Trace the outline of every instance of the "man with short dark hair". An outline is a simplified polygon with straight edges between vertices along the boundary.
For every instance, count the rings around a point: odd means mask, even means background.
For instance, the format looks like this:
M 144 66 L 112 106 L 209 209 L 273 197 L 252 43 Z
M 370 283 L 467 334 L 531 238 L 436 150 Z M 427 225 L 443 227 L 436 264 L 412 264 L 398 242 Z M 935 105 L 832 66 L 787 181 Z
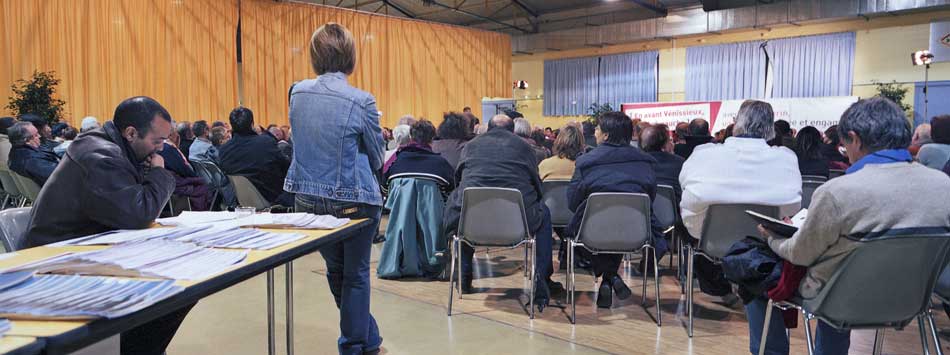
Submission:
M 535 253 L 535 265 L 537 272 L 537 284 L 534 302 L 542 311 L 550 299 L 550 290 L 558 291 L 564 288 L 558 283 L 551 281 L 552 270 L 552 229 L 549 212 L 542 202 L 541 183 L 532 147 L 522 139 L 514 134 L 514 121 L 506 115 L 496 115 L 488 123 L 488 131 L 467 143 L 463 149 L 456 175 L 460 177 L 458 186 L 448 199 L 443 216 L 444 233 L 449 237 L 456 234 L 461 212 L 463 192 L 467 187 L 494 187 L 518 189 L 522 194 L 528 227 L 536 239 Z M 473 269 L 472 265 L 474 249 L 462 242 L 462 293 L 472 293 Z
M 44 118 L 32 113 L 27 113 L 20 116 L 20 121 L 30 122 L 34 125 L 38 132 L 40 137 L 40 149 L 52 152 L 52 149 L 61 143 L 54 140 L 52 136 L 52 131 L 48 121 Z
M 67 125 L 66 127 L 62 129 L 61 134 L 63 140 L 62 144 L 59 145 L 52 150 L 61 159 L 64 155 L 68 148 L 78 135 L 77 130 L 73 127 Z
M 575 214 L 567 228 L 567 235 L 576 236 L 585 213 L 588 198 L 591 194 L 611 192 L 626 193 L 641 193 L 649 195 L 651 200 L 655 198 L 656 180 L 654 173 L 655 160 L 630 144 L 634 129 L 634 123 L 623 112 L 609 112 L 600 116 L 595 134 L 598 141 L 597 147 L 577 158 L 576 167 L 567 192 L 568 206 Z M 616 293 L 621 300 L 631 296 L 631 292 L 617 273 L 622 259 L 621 254 L 594 254 L 591 259 L 595 277 L 602 277 L 596 303 L 599 308 L 610 308 L 612 304 L 612 294 Z M 653 245 L 657 248 L 658 258 L 664 254 L 667 247 L 653 215 L 651 214 L 653 229 Z
M 782 146 L 794 150 L 796 146 L 796 141 L 793 135 L 791 126 L 789 122 L 784 120 L 775 120 L 774 125 L 775 137 L 767 143 L 771 146 Z
M 218 150 L 213 145 L 209 137 L 210 135 L 210 128 L 205 120 L 198 120 L 192 126 L 192 131 L 194 132 L 195 138 L 189 150 L 188 160 L 196 162 L 207 162 L 216 163 L 218 160 Z
M 712 142 L 713 138 L 710 134 L 709 123 L 704 119 L 698 118 L 691 121 L 688 125 L 688 129 L 687 134 L 684 139 L 684 143 L 674 145 L 674 153 L 686 159 L 690 157 L 692 153 L 697 146 Z
M 12 147 L 9 156 L 8 166 L 11 171 L 34 181 L 38 186 L 42 187 L 56 168 L 59 162 L 59 158 L 51 151 L 41 149 L 40 144 L 40 137 L 35 126 L 29 122 L 22 121 L 15 124 L 8 129 L 8 134 Z
M 670 152 L 672 146 L 670 142 L 668 127 L 664 124 L 660 124 L 647 127 L 640 133 L 640 141 L 641 149 L 656 160 L 658 164 L 654 165 L 657 185 L 668 185 L 673 187 L 677 196 L 681 196 L 681 190 L 679 182 L 679 176 L 685 159 Z
M 172 174 L 164 169 L 164 161 L 158 153 L 172 128 L 170 115 L 159 103 L 149 97 L 133 97 L 122 102 L 117 107 L 112 121 L 106 123 L 100 128 L 85 133 L 74 141 L 64 159 L 41 191 L 32 211 L 32 217 L 26 238 L 27 245 L 33 247 L 117 229 L 147 229 L 159 214 L 172 193 L 175 184 Z M 189 305 L 125 332 L 120 335 L 121 354 L 162 355 L 191 306 Z
M 239 175 L 247 177 L 259 191 L 264 198 L 273 203 L 289 207 L 294 205 L 293 195 L 283 190 L 284 181 L 291 162 L 280 152 L 276 141 L 269 135 L 259 135 L 254 129 L 253 111 L 244 107 L 237 107 L 230 113 L 230 121 L 233 131 L 232 138 L 219 149 L 218 155 L 221 169 L 226 175 Z
M 177 132 L 180 138 L 180 142 L 178 146 L 179 149 L 185 157 L 189 157 L 190 152 L 190 148 L 194 141 L 195 137 L 193 132 L 191 123 L 187 122 L 179 122 L 176 127 Z

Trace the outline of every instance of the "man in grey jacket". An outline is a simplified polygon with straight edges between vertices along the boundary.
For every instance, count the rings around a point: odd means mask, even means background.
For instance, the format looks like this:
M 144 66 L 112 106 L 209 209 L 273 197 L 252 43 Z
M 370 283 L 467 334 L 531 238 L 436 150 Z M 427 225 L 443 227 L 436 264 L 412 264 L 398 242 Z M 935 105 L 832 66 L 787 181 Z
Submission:
M 946 231 L 950 226 L 950 180 L 941 172 L 913 162 L 908 149 L 911 139 L 911 130 L 900 108 L 885 98 L 872 98 L 854 103 L 841 117 L 837 127 L 852 165 L 844 176 L 830 180 L 814 192 L 808 217 L 801 229 L 790 238 L 779 238 L 760 227 L 760 232 L 769 239 L 770 247 L 782 258 L 794 264 L 807 267 L 808 271 L 797 291 L 806 299 L 815 297 L 852 251 L 856 249 L 862 239 L 872 235 L 881 236 L 911 235 L 922 229 Z M 822 321 L 818 323 L 815 354 L 847 354 L 850 343 L 850 332 L 836 330 Z M 750 325 L 751 351 L 757 353 L 766 304 L 762 299 L 746 305 Z M 767 350 L 768 354 L 788 354 L 788 344 L 780 317 L 775 317 L 770 324 Z

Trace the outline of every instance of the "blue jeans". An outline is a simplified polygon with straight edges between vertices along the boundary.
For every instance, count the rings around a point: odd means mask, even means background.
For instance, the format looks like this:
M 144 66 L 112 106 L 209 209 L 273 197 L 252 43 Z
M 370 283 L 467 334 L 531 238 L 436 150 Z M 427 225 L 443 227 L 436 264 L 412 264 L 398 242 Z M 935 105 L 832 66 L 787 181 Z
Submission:
M 372 241 L 377 234 L 382 210 L 381 206 L 333 200 L 306 195 L 298 194 L 295 201 L 296 211 L 318 214 L 327 214 L 342 218 L 371 218 L 371 223 L 340 243 L 329 245 L 320 250 L 327 266 L 327 277 L 330 289 L 340 313 L 340 323 L 341 335 L 338 341 L 339 354 L 357 355 L 379 349 L 382 342 L 376 322 L 370 312 L 370 295 L 371 291 L 369 277 L 370 257 Z
M 553 273 L 552 262 L 553 253 L 552 250 L 553 246 L 552 228 L 550 212 L 546 206 L 542 206 L 543 210 L 541 225 L 538 230 L 534 231 L 535 243 L 535 264 L 537 275 L 537 279 L 547 281 Z M 474 255 L 474 248 L 462 242 L 462 269 L 463 277 L 471 277 L 472 273 L 472 266 Z
M 850 330 L 839 331 L 819 319 L 815 335 L 815 355 L 847 355 L 850 347 Z M 789 355 L 789 342 L 785 332 L 785 328 L 781 311 L 775 307 L 772 312 L 768 332 L 765 354 L 772 355 Z M 750 330 L 750 351 L 753 355 L 758 353 L 767 304 L 767 300 L 763 298 L 757 298 L 745 306 Z

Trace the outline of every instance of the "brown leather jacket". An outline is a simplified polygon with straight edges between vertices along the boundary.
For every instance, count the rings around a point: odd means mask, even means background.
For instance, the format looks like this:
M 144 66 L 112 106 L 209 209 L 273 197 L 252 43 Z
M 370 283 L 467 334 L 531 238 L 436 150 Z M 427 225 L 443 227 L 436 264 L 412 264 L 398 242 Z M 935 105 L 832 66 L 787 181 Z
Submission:
M 59 165 L 42 189 L 34 205 L 26 242 L 27 247 L 38 246 L 116 229 L 139 229 L 149 227 L 169 199 L 175 187 L 174 176 L 168 171 L 161 168 L 146 169 L 142 162 L 137 161 L 130 147 L 112 122 L 107 122 L 103 127 L 83 134 L 71 144 Z

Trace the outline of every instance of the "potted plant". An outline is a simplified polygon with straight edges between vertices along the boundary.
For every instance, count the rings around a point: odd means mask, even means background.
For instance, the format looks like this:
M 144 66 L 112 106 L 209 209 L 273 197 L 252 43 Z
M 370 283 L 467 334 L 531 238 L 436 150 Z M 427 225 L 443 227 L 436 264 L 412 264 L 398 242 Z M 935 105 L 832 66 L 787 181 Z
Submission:
M 605 113 L 615 111 L 609 103 L 603 104 L 593 103 L 588 109 L 589 113 L 588 117 L 588 121 L 597 127 L 599 116 Z
M 904 112 L 910 114 L 912 107 L 909 105 L 904 103 L 903 101 L 909 90 L 895 81 L 888 83 L 883 83 L 874 81 L 874 83 L 878 92 L 878 96 L 886 98 L 896 103 Z
M 55 75 L 54 71 L 44 72 L 34 71 L 30 80 L 22 79 L 17 80 L 11 87 L 13 94 L 7 107 L 13 114 L 18 116 L 27 113 L 35 114 L 45 118 L 51 126 L 63 119 L 63 111 L 64 101 L 53 97 L 56 92 L 56 87 L 60 81 Z

